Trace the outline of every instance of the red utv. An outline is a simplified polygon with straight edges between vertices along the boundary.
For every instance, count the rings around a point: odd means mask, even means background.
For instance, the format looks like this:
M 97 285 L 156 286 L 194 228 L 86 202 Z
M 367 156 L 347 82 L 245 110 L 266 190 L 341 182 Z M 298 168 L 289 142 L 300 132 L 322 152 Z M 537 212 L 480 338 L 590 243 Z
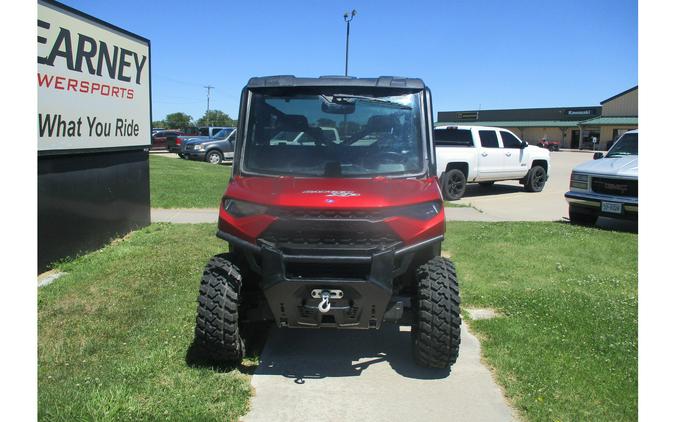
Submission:
M 430 91 L 420 79 L 386 77 L 361 79 L 349 77 L 297 78 L 290 76 L 251 78 L 242 93 L 232 176 L 220 208 L 217 236 L 229 243 L 229 252 L 214 256 L 205 267 L 201 283 L 194 342 L 209 358 L 220 361 L 239 361 L 245 352 L 239 324 L 263 317 L 275 321 L 279 327 L 300 328 L 378 329 L 384 323 L 400 323 L 409 317 L 415 362 L 423 366 L 444 368 L 456 362 L 460 341 L 460 302 L 457 277 L 453 263 L 440 255 L 445 226 L 443 203 L 436 176 Z
M 553 141 L 545 139 L 541 139 L 537 144 L 538 147 L 544 148 L 549 150 L 550 151 L 559 151 L 560 149 L 560 142 L 558 141 Z

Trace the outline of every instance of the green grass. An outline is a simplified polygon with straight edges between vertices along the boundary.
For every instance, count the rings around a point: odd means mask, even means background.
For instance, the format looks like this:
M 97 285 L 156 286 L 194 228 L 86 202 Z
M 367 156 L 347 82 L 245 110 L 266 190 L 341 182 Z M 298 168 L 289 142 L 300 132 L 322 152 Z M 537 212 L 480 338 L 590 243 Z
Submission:
M 450 252 L 458 268 L 463 307 L 491 307 L 505 316 L 491 320 L 467 321 L 481 339 L 483 356 L 496 371 L 497 380 L 504 387 L 509 398 L 527 421 L 631 421 L 637 418 L 637 235 L 572 226 L 560 223 L 448 223 L 444 248 Z
M 204 367 L 186 360 L 193 337 L 200 273 L 210 256 L 222 252 L 225 244 L 214 236 L 214 225 L 178 225 L 156 224 L 135 233 L 105 248 L 60 265 L 60 269 L 69 273 L 56 282 L 38 290 L 38 411 L 41 420 L 236 420 L 245 413 L 251 391 L 248 376 L 236 369 Z
M 151 204 L 152 208 L 217 208 L 231 175 L 231 165 L 213 165 L 205 162 L 191 161 L 150 155 L 150 182 Z
M 38 291 L 38 411 L 42 420 L 236 420 L 246 412 L 251 389 L 248 376 L 256 358 L 240 368 L 209 368 L 188 358 L 193 335 L 198 287 L 202 268 L 211 255 L 222 252 L 226 245 L 214 236 L 214 226 L 154 224 L 102 249 L 58 266 L 69 274 Z M 637 235 L 555 223 L 489 223 L 449 222 L 444 246 L 457 264 L 464 307 L 492 307 L 504 316 L 492 320 L 466 321 L 482 341 L 482 355 L 496 371 L 496 378 L 524 419 L 534 421 L 637 420 Z

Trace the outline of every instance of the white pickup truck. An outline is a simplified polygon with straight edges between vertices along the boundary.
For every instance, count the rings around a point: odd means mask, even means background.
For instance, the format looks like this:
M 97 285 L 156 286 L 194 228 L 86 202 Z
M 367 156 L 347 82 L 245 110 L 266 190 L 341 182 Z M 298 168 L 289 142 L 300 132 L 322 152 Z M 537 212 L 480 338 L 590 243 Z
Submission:
M 527 192 L 540 192 L 546 183 L 550 169 L 550 154 L 548 150 L 535 146 L 528 146 L 527 142 L 522 141 L 511 132 L 503 128 L 479 126 L 435 126 L 434 131 L 434 139 L 439 180 L 444 199 L 449 200 L 458 200 L 463 196 L 468 182 L 476 182 L 483 186 L 491 186 L 496 181 L 519 180 Z

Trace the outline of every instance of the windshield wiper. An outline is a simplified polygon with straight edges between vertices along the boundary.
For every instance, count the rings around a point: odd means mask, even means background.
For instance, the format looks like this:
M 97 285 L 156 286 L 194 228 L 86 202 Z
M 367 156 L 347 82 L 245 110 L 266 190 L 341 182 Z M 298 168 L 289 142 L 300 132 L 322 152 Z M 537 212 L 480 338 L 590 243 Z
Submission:
M 356 99 L 365 101 L 370 102 L 390 105 L 402 109 L 411 110 L 412 107 L 393 101 L 380 98 L 347 94 L 334 94 L 330 100 L 324 95 L 320 96 L 325 100 L 334 103 L 340 103 L 340 100 L 349 99 Z

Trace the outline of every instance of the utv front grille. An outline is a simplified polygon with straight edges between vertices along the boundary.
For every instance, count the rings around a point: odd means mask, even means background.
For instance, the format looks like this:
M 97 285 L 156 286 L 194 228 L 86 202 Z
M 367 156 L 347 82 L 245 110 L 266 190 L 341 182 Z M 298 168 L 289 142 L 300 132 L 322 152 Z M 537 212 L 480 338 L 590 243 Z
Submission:
M 270 214 L 283 219 L 311 219 L 334 220 L 365 220 L 374 222 L 383 220 L 386 216 L 384 210 L 334 210 L 312 209 L 275 208 L 270 210 Z
M 314 248 L 327 249 L 360 249 L 364 250 L 383 249 L 394 246 L 401 242 L 400 238 L 395 234 L 387 224 L 375 217 L 376 213 L 362 214 L 353 212 L 336 217 L 329 211 L 314 212 L 310 211 L 284 211 L 284 214 L 276 214 L 280 218 L 269 226 L 262 234 L 260 238 L 281 248 L 310 250 Z
M 591 187 L 593 192 L 617 196 L 636 197 L 638 196 L 638 181 L 636 180 L 617 179 L 596 177 L 592 177 Z
M 383 248 L 397 243 L 399 240 L 395 235 L 387 233 L 375 233 L 367 231 L 324 231 L 308 229 L 291 230 L 284 228 L 277 227 L 266 230 L 260 238 L 266 241 L 280 246 L 284 245 L 296 247 L 308 246 L 325 247 L 350 247 L 377 248 Z

